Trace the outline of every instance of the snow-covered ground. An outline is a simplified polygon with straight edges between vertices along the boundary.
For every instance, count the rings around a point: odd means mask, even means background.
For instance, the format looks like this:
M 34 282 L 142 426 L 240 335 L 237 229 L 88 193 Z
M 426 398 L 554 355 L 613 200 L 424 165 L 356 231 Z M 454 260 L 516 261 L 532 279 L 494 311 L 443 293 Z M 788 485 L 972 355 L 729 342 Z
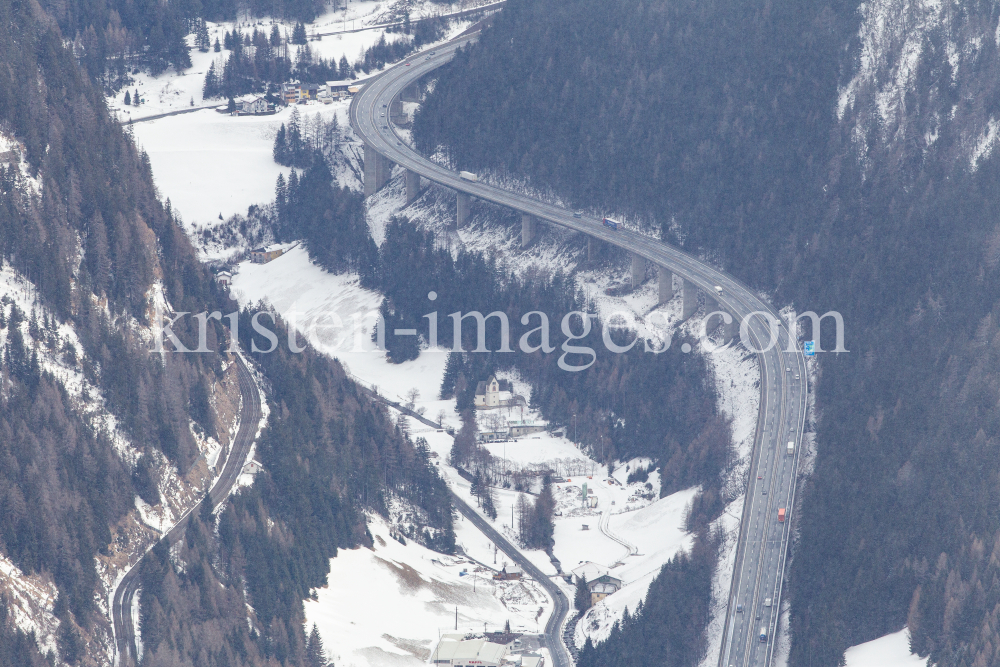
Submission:
M 438 395 L 447 354 L 440 351 L 426 352 L 415 360 L 395 365 L 387 363 L 385 355 L 370 338 L 382 295 L 360 286 L 356 275 L 330 274 L 311 262 L 304 248 L 296 247 L 267 264 L 241 263 L 233 279 L 231 293 L 243 306 L 264 300 L 300 331 L 310 343 L 320 351 L 340 359 L 350 373 L 368 386 L 375 387 L 394 400 L 400 399 L 409 389 L 416 388 L 424 400 L 434 401 Z
M 580 556 L 594 554 L 594 558 L 587 559 L 604 566 L 611 575 L 622 580 L 623 586 L 621 590 L 606 598 L 588 610 L 575 629 L 575 643 L 581 648 L 588 636 L 595 642 L 606 638 L 615 622 L 621 619 L 626 608 L 634 612 L 640 600 L 644 599 L 651 583 L 663 565 L 680 551 L 690 547 L 694 537 L 684 530 L 686 508 L 699 489 L 691 488 L 660 499 L 638 510 L 611 515 L 607 529 L 613 534 L 636 547 L 637 553 L 626 557 L 627 549 L 599 532 L 594 534 L 595 525 L 591 524 L 589 532 L 580 529 L 582 522 L 578 519 L 565 519 L 556 523 L 556 553 L 574 554 L 578 560 L 563 563 L 566 570 L 580 566 Z M 597 541 L 597 535 L 601 536 L 603 549 L 587 548 L 589 544 Z
M 538 584 L 530 581 L 493 581 L 491 571 L 466 558 L 449 556 L 429 550 L 413 542 L 403 545 L 391 536 L 389 527 L 381 517 L 370 516 L 368 524 L 375 543 L 373 549 L 342 550 L 332 561 L 327 586 L 315 591 L 315 598 L 305 600 L 306 627 L 316 624 L 331 659 L 340 667 L 362 667 L 381 665 L 400 667 L 425 665 L 440 634 L 455 631 L 457 610 L 457 630 L 466 632 L 499 631 L 508 621 L 515 632 L 536 632 L 539 625 L 539 610 L 551 608 L 551 601 Z
M 868 642 L 851 647 L 846 651 L 845 660 L 845 667 L 925 667 L 927 660 L 911 653 L 909 645 L 910 640 L 908 629 L 904 629 Z
M 172 208 L 189 225 L 209 223 L 236 214 L 245 215 L 250 204 L 267 204 L 274 201 L 276 177 L 282 172 L 287 178 L 289 169 L 275 163 L 272 156 L 274 138 L 281 123 L 287 123 L 291 112 L 287 107 L 276 114 L 268 116 L 231 116 L 207 109 L 133 125 L 133 132 L 137 145 L 149 154 L 155 181 L 162 197 L 171 199 Z M 312 115 L 315 111 L 327 116 L 339 111 L 346 118 L 343 102 L 335 105 L 306 105 L 299 108 L 301 114 Z
M 60 622 L 54 615 L 55 601 L 58 595 L 58 591 L 49 574 L 38 573 L 30 576 L 21 571 L 15 564 L 4 555 L 0 553 L 0 590 L 7 598 L 7 610 L 15 626 L 27 633 L 33 633 L 43 654 L 48 651 L 56 651 L 56 635 Z
M 391 21 L 406 8 L 412 18 L 452 13 L 488 2 L 441 4 L 423 0 L 408 2 L 351 2 L 345 10 L 328 12 L 306 26 L 309 41 L 307 45 L 289 45 L 289 56 L 294 63 L 301 49 L 307 46 L 313 58 L 339 61 L 344 56 L 352 65 L 383 37 L 390 43 L 400 39 L 410 39 L 407 35 L 376 27 L 358 30 L 363 27 L 380 25 Z M 212 63 L 220 71 L 231 51 L 222 48 L 218 53 L 212 49 L 204 53 L 195 48 L 195 36 L 191 34 L 185 38 L 190 48 L 191 67 L 179 72 L 171 68 L 156 76 L 143 72 L 133 75 L 133 83 L 107 99 L 110 110 L 124 122 L 201 107 L 225 106 L 226 101 L 218 98 L 205 100 L 202 94 L 206 75 Z M 256 29 L 268 35 L 276 24 L 286 40 L 290 40 L 294 24 L 265 18 L 257 21 L 206 23 L 210 41 L 223 44 L 225 33 L 238 27 L 243 34 L 250 34 Z M 470 22 L 464 19 L 452 19 L 448 38 L 466 29 Z M 137 91 L 142 102 L 139 106 L 123 103 L 126 92 L 132 97 Z M 358 77 L 363 80 L 367 75 L 359 71 Z

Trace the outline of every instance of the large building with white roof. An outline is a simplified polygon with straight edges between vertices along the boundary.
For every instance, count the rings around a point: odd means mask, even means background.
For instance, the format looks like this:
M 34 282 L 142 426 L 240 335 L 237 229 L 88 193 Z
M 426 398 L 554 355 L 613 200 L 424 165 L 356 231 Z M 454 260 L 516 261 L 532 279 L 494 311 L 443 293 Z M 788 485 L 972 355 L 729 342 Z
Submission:
M 504 660 L 508 650 L 507 646 L 490 642 L 485 639 L 464 639 L 464 635 L 444 635 L 438 643 L 431 657 L 431 664 L 452 667 L 499 667 Z

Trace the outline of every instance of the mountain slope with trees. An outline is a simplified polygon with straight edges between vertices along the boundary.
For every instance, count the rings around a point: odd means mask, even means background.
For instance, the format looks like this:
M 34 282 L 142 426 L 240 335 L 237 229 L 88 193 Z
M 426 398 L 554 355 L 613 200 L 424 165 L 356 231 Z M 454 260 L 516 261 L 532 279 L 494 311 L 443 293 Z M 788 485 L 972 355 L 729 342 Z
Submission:
M 195 435 L 224 437 L 231 424 L 222 413 L 223 354 L 203 354 L 155 353 L 156 303 L 173 312 L 237 311 L 200 262 L 167 203 L 158 199 L 147 156 L 137 150 L 127 130 L 110 119 L 101 89 L 93 84 L 57 21 L 36 2 L 0 3 L 0 131 L 5 148 L 0 165 L 0 262 L 6 293 L 0 304 L 0 551 L 26 575 L 54 581 L 58 594 L 51 613 L 59 623 L 55 657 L 40 656 L 38 641 L 15 625 L 6 595 L 0 593 L 0 662 L 6 665 L 111 664 L 111 625 L 100 609 L 108 594 L 103 578 L 116 572 L 98 570 L 114 553 L 128 557 L 146 547 L 121 528 L 136 514 L 137 496 L 152 505 L 161 502 L 158 482 L 169 472 L 182 477 L 206 467 Z M 303 597 L 322 583 L 337 549 L 371 542 L 365 528 L 366 512 L 387 513 L 390 497 L 405 499 L 419 518 L 411 536 L 445 552 L 454 548 L 449 495 L 423 447 L 411 441 L 379 406 L 360 393 L 336 363 L 309 350 L 255 356 L 272 401 L 269 425 L 256 446 L 266 471 L 221 511 L 218 535 L 208 512 L 192 521 L 178 555 L 157 547 L 141 567 L 144 665 L 314 665 L 317 652 L 301 622 Z M 197 319 L 176 319 L 172 330 L 189 350 L 198 347 Z M 213 321 L 206 329 L 209 350 L 225 349 L 229 332 Z M 251 350 L 249 313 L 242 314 L 239 343 Z M 66 375 L 83 378 L 84 391 L 76 395 Z M 352 214 L 337 208 L 329 213 L 339 220 Z
M 846 648 L 910 625 L 914 649 L 942 665 L 994 664 L 1000 639 L 994 619 L 990 556 L 1000 535 L 993 462 L 1000 437 L 997 389 L 988 367 L 994 353 L 1000 294 L 996 191 L 1000 190 L 999 159 L 986 131 L 996 114 L 997 7 L 979 2 L 939 13 L 898 3 L 728 1 L 686 2 L 569 0 L 555 3 L 511 0 L 478 42 L 444 69 L 415 123 L 416 143 L 428 153 L 442 146 L 462 169 L 506 171 L 598 212 L 622 211 L 660 230 L 662 238 L 704 256 L 797 310 L 840 311 L 846 320 L 848 354 L 818 356 L 816 462 L 794 516 L 801 530 L 790 571 L 792 665 L 838 664 Z M 918 56 L 910 78 L 899 78 L 906 48 Z M 619 654 L 610 645 L 594 649 L 606 659 Z M 823 345 L 829 350 L 833 334 L 824 327 Z

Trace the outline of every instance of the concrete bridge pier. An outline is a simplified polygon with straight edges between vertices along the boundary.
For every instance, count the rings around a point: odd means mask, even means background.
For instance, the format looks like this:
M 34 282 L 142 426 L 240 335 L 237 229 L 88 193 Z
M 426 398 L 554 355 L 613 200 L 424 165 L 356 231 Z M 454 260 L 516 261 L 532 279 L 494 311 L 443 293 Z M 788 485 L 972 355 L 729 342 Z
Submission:
M 420 102 L 420 86 L 418 82 L 415 82 L 405 87 L 401 92 L 400 97 L 402 102 Z
M 397 96 L 391 102 L 389 108 L 389 117 L 392 122 L 397 125 L 402 125 L 406 123 L 407 119 L 402 107 L 401 97 Z
M 588 235 L 587 238 L 587 261 L 593 261 L 596 255 L 597 251 L 597 244 L 596 240 L 592 237 Z
M 465 193 L 459 192 L 457 194 L 457 208 L 456 227 L 459 228 L 463 227 L 467 221 L 470 215 L 471 196 Z
M 729 312 L 730 318 L 730 322 L 726 323 L 724 317 L 720 315 L 715 315 L 711 321 L 706 322 L 706 331 L 711 332 L 711 327 L 716 327 L 721 325 L 723 334 L 723 344 L 727 344 L 737 335 L 739 328 L 739 320 Z M 712 313 L 720 311 L 725 312 L 714 298 L 706 295 L 706 318 Z
M 664 267 L 658 267 L 658 302 L 660 306 L 671 300 L 674 294 L 673 287 L 673 275 L 669 270 Z
M 684 321 L 691 317 L 698 309 L 697 294 L 697 289 L 693 284 L 686 280 L 681 276 L 676 276 L 681 284 L 680 290 L 682 298 L 681 321 Z
M 418 173 L 407 169 L 405 173 L 406 195 L 406 204 L 408 205 L 415 201 L 419 195 L 420 187 L 420 177 Z
M 529 214 L 522 213 L 521 236 L 521 247 L 525 248 L 533 241 L 536 236 L 537 230 L 537 221 L 535 217 Z
M 377 152 L 372 146 L 365 144 L 364 151 L 364 194 L 367 197 L 373 194 L 383 187 L 388 180 L 391 174 L 392 162 Z
M 631 284 L 633 290 L 638 288 L 644 280 L 645 276 L 645 259 L 637 254 L 633 253 L 631 255 Z

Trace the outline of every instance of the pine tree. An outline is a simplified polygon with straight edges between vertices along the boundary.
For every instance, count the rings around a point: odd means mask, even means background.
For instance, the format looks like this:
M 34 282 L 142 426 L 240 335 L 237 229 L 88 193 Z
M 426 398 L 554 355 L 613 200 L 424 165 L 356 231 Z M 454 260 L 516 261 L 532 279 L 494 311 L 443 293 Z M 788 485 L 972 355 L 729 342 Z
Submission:
M 444 400 L 454 397 L 455 393 L 455 385 L 464 364 L 461 352 L 449 352 L 446 362 L 446 366 L 440 389 L 440 398 Z
M 326 656 L 322 641 L 315 623 L 314 623 L 307 642 L 307 663 L 308 667 L 327 667 Z
M 585 579 L 582 577 L 577 577 L 576 588 L 574 599 L 574 605 L 577 610 L 582 613 L 589 609 L 591 606 L 591 595 Z
M 203 19 L 199 19 L 196 34 L 196 38 L 195 42 L 200 52 L 208 52 L 211 42 L 205 21 Z
M 288 149 L 285 124 L 282 122 L 276 135 L 273 147 L 273 158 L 276 163 L 284 165 L 288 165 Z M 280 184 L 283 188 L 283 178 L 279 173 Z
M 483 503 L 482 505 L 484 513 L 492 520 L 496 520 L 498 513 L 495 506 L 495 502 L 493 497 L 494 493 L 493 488 L 487 485 L 483 490 Z
M 199 514 L 202 521 L 211 526 L 214 522 L 213 518 L 214 504 L 210 494 L 206 493 L 200 505 Z
M 217 53 L 221 52 L 221 48 L 220 43 L 218 37 L 216 37 L 213 46 L 213 51 Z
M 292 40 L 292 44 L 303 45 L 307 43 L 307 36 L 304 24 L 301 22 L 297 22 L 293 29 Z
M 133 101 L 133 105 L 137 107 L 140 105 L 140 100 L 137 89 L 134 92 L 132 99 Z
M 131 96 L 129 92 L 130 91 L 126 91 L 124 99 L 124 105 L 129 106 L 131 105 Z
M 212 62 L 206 74 L 205 82 L 203 88 L 203 99 L 209 99 L 218 96 L 220 91 L 219 88 L 218 74 L 215 67 L 215 63 Z

